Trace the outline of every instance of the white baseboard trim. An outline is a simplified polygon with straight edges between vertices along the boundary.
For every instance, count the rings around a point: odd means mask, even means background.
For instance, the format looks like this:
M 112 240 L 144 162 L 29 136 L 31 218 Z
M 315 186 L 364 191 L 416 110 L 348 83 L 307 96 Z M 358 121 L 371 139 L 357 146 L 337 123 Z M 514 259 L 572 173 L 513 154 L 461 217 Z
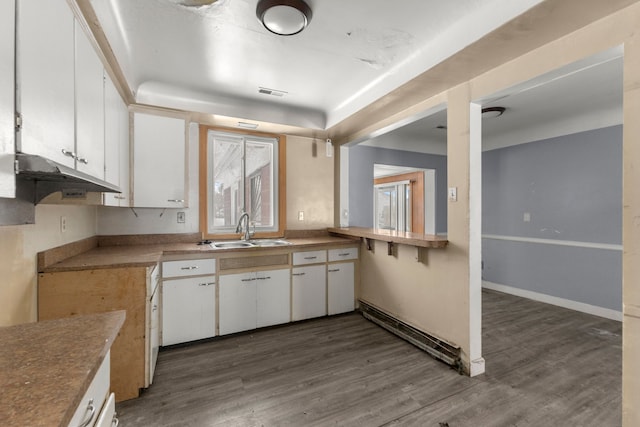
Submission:
M 550 304 L 593 315 L 617 321 L 622 321 L 623 317 L 622 311 L 618 311 L 557 297 L 536 292 L 517 288 L 505 285 L 484 281 L 482 283 L 483 288 L 497 291 L 525 298 Z
M 472 377 L 480 375 L 484 373 L 485 371 L 485 359 L 481 357 L 470 362 L 470 375 L 468 376 Z

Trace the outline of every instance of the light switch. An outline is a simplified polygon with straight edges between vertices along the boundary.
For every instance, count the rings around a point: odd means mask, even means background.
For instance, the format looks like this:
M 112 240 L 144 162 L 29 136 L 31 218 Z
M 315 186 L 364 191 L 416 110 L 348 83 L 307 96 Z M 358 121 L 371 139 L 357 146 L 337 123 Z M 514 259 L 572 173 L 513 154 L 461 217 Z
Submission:
M 449 201 L 456 202 L 457 200 L 457 187 L 449 187 L 448 190 L 448 197 Z
M 529 212 L 525 212 L 523 215 L 523 221 L 526 222 L 530 222 L 531 220 L 531 214 Z
M 303 211 L 299 211 L 298 214 L 298 220 L 300 221 L 304 221 L 304 213 Z

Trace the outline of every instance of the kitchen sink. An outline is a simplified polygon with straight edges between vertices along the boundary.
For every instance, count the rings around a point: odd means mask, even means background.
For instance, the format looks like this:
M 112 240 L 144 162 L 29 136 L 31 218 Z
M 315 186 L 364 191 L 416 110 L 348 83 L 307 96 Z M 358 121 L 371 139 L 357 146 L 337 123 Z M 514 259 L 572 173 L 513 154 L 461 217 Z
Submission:
M 228 241 L 226 242 L 215 242 L 211 244 L 215 248 L 225 249 L 253 247 L 256 246 L 249 242 L 245 241 Z
M 291 243 L 285 240 L 279 239 L 257 239 L 255 240 L 251 240 L 250 242 L 256 246 L 262 247 L 275 246 L 281 246 L 290 245 Z
M 247 241 L 242 240 L 238 241 L 229 241 L 215 242 L 211 243 L 212 248 L 225 249 L 249 248 L 251 247 L 269 247 L 290 245 L 291 243 L 285 240 L 279 239 L 257 239 L 253 240 Z

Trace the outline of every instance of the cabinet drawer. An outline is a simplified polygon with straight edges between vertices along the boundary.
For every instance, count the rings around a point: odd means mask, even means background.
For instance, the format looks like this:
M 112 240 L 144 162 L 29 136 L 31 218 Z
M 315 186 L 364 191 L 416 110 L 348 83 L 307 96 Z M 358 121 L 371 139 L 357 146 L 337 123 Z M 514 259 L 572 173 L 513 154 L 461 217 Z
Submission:
M 193 260 L 167 261 L 163 262 L 162 273 L 163 278 L 188 276 L 203 275 L 215 275 L 216 267 L 216 259 L 197 259 Z
M 117 427 L 118 421 L 116 416 L 115 407 L 115 394 L 111 393 L 100 414 L 94 427 L 113 427 L 115 424 Z
M 293 255 L 293 265 L 298 265 L 313 264 L 322 263 L 326 262 L 327 256 L 327 250 L 322 250 L 318 251 L 294 252 Z
M 107 353 L 101 365 L 83 397 L 68 426 L 73 427 L 83 425 L 88 425 L 93 426 L 106 399 L 109 391 L 110 377 L 110 353 Z M 91 422 L 87 422 L 90 418 Z
M 328 261 L 331 262 L 345 260 L 352 260 L 358 258 L 358 247 L 351 247 L 349 248 L 332 249 L 328 251 Z

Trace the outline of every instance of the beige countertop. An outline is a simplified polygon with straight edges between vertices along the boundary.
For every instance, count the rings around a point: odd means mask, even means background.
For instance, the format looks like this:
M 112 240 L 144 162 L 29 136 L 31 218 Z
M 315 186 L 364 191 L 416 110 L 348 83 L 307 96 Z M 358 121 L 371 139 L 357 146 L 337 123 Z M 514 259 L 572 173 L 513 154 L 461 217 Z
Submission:
M 125 311 L 114 312 L 38 322 L 0 328 L 0 418 L 2 426 L 67 426 L 94 376 L 117 335 L 125 319 Z
M 357 227 L 347 227 L 343 228 L 329 228 L 328 231 L 332 234 L 342 236 L 357 237 L 395 243 L 428 248 L 445 248 L 448 244 L 448 239 L 439 236 L 389 230 Z
M 238 253 L 253 253 L 257 251 L 269 251 L 286 249 L 297 250 L 328 245 L 354 245 L 354 240 L 349 238 L 334 236 L 321 236 L 319 237 L 293 238 L 286 238 L 292 245 L 275 247 L 258 247 L 234 249 L 216 249 L 209 245 L 199 245 L 195 242 L 191 243 L 167 243 L 103 246 L 98 246 L 43 268 L 39 268 L 40 272 L 73 271 L 91 269 L 128 267 L 147 267 L 157 264 L 163 255 L 217 254 L 233 252 Z

